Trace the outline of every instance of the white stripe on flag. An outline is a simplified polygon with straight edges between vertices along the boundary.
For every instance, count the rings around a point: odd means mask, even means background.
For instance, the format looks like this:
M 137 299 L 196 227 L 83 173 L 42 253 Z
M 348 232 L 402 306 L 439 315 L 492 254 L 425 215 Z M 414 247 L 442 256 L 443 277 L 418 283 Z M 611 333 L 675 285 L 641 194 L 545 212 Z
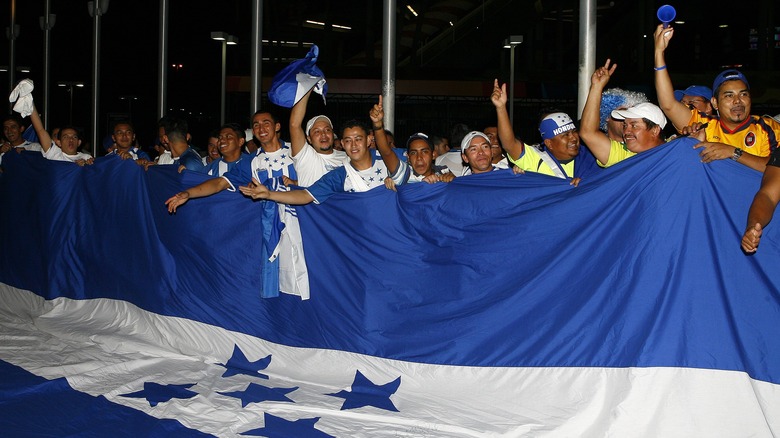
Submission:
M 780 386 L 751 379 L 743 372 L 677 368 L 527 368 L 442 366 L 398 361 L 339 351 L 288 347 L 202 323 L 146 312 L 126 302 L 105 299 L 77 300 L 59 298 L 47 301 L 32 293 L 0 284 L 0 359 L 49 379 L 65 377 L 74 389 L 143 411 L 157 418 L 171 418 L 201 431 L 226 438 L 264 426 L 264 413 L 289 420 L 319 418 L 314 428 L 333 436 L 356 437 L 623 436 L 769 436 L 780 429 Z M 400 385 L 388 399 L 398 412 L 371 406 L 340 410 L 346 399 L 331 395 L 350 390 L 358 371 L 376 385 L 387 385 L 400 377 Z M 145 383 L 191 385 L 188 390 L 197 394 L 188 398 L 175 398 L 152 405 L 145 399 L 126 396 L 144 389 Z M 268 366 L 258 371 L 269 378 L 244 375 L 222 376 L 236 344 L 251 363 L 272 355 Z M 244 392 L 253 384 L 283 392 L 287 400 L 251 402 L 242 407 L 242 399 L 227 394 Z

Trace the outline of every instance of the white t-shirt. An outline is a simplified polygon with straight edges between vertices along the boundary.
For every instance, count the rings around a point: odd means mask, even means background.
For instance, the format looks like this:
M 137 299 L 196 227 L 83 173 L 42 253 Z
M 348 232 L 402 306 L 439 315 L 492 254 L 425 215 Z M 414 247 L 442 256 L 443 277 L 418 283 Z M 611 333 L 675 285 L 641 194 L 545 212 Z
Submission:
M 444 166 L 450 169 L 450 172 L 456 175 L 463 175 L 464 168 L 461 154 L 459 150 L 457 151 L 450 151 L 436 158 L 435 163 L 438 166 Z
M 52 143 L 51 147 L 45 152 L 43 154 L 44 157 L 50 160 L 59 161 L 65 161 L 74 162 L 78 160 L 87 160 L 93 157 L 89 154 L 78 152 L 73 155 L 66 154 L 60 147 L 53 143 Z
M 337 150 L 333 150 L 331 154 L 323 154 L 319 153 L 310 145 L 306 143 L 298 154 L 292 157 L 298 178 L 298 185 L 302 187 L 308 187 L 310 186 L 328 172 L 338 167 L 344 166 L 349 160 L 345 152 Z
M 170 151 L 166 150 L 158 156 L 156 161 L 158 165 L 162 165 L 173 164 L 174 160 Z

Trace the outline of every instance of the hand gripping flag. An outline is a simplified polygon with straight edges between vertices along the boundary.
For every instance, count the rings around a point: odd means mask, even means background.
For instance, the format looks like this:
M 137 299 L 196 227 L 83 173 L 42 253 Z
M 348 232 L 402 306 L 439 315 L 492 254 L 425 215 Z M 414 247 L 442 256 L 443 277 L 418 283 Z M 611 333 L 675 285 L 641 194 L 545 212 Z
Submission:
M 293 62 L 278 73 L 274 78 L 270 89 L 268 92 L 268 97 L 271 102 L 282 107 L 290 108 L 296 104 L 308 91 L 314 88 L 314 91 L 322 96 L 324 101 L 327 91 L 327 84 L 323 73 L 316 65 L 319 53 L 318 47 L 313 45 L 305 58 L 297 60 Z

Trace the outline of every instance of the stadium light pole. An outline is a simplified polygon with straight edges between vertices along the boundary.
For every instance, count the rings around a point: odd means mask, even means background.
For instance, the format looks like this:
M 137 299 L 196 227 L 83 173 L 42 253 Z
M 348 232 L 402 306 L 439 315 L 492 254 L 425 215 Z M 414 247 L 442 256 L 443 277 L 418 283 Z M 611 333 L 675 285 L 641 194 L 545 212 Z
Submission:
M 227 45 L 234 45 L 238 44 L 238 38 L 232 35 L 230 35 L 224 32 L 211 32 L 211 39 L 223 42 L 222 43 L 221 74 L 221 98 L 220 121 L 220 125 L 224 125 L 225 121 L 226 103 L 226 67 Z
M 50 13 L 51 9 L 51 0 L 46 0 L 44 6 L 44 15 L 39 18 L 39 24 L 44 34 L 43 63 L 43 100 L 42 117 L 45 130 L 49 128 L 49 116 L 51 81 L 50 69 L 51 51 L 51 33 L 56 21 L 56 15 Z
M 101 30 L 101 17 L 107 12 L 109 0 L 95 0 L 87 3 L 88 12 L 93 19 L 92 61 L 92 100 L 91 123 L 91 131 L 90 140 L 92 144 L 92 155 L 97 158 L 98 146 L 99 103 L 100 81 L 100 64 Z
M 510 121 L 513 125 L 514 121 L 513 115 L 514 113 L 514 93 L 515 71 L 515 48 L 523 42 L 523 35 L 513 35 L 504 40 L 504 44 L 503 47 L 510 49 L 510 78 L 509 101 L 509 115 Z

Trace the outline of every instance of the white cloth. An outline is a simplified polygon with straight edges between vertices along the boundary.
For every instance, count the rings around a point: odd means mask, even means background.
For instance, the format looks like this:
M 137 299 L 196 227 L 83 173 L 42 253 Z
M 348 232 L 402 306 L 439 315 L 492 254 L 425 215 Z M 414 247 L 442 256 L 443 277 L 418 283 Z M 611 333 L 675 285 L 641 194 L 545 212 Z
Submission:
M 170 151 L 165 150 L 162 154 L 159 155 L 157 159 L 157 164 L 159 165 L 163 165 L 172 164 L 175 162 L 174 161 L 170 152 Z
M 16 102 L 12 110 L 19 112 L 22 118 L 29 116 L 33 110 L 33 98 L 31 94 L 34 88 L 33 80 L 28 79 L 22 79 L 19 83 L 12 91 L 9 97 L 9 102 Z

